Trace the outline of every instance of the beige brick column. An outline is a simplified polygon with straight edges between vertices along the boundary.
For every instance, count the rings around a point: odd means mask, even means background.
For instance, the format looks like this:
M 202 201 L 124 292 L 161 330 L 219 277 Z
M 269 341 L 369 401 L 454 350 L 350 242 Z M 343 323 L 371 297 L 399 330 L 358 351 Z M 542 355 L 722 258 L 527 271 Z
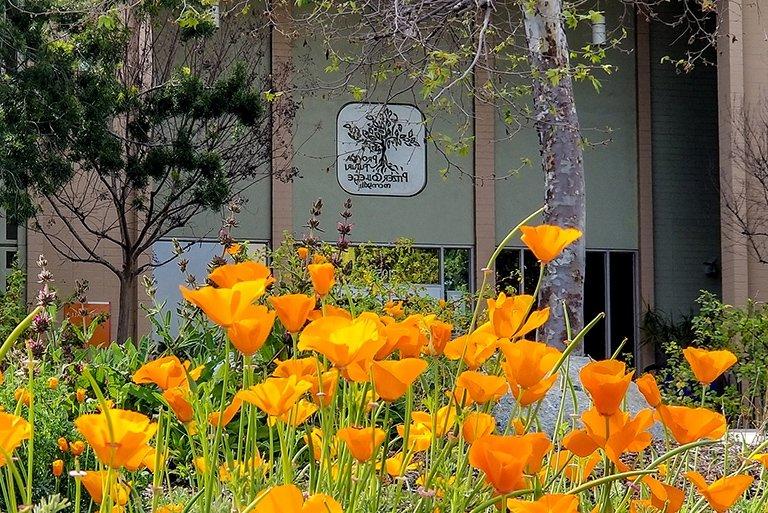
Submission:
M 651 90 L 650 24 L 644 13 L 638 10 L 635 17 L 636 59 L 637 153 L 638 185 L 638 238 L 639 260 L 638 264 L 639 286 L 639 313 L 641 317 L 649 309 L 654 308 L 655 290 L 654 257 L 653 171 L 652 164 L 652 125 Z M 654 348 L 651 344 L 642 343 L 642 338 L 637 348 L 638 368 L 642 369 L 655 361 Z
M 293 158 L 293 135 L 289 88 L 292 72 L 292 45 L 289 33 L 289 16 L 284 12 L 274 13 L 271 31 L 271 72 L 273 92 L 282 93 L 271 105 L 272 140 L 271 217 L 272 215 L 271 236 L 273 248 L 277 248 L 282 241 L 285 232 L 293 232 Z
M 477 288 L 481 286 L 484 272 L 489 272 L 488 278 L 488 284 L 493 285 L 495 281 L 493 270 L 483 271 L 496 246 L 495 219 L 495 156 L 494 152 L 495 130 L 495 111 L 493 105 L 482 100 L 483 85 L 488 79 L 487 73 L 477 70 L 475 77 L 474 120 L 474 208 L 475 254 L 475 283 Z
M 739 138 L 740 130 L 736 127 L 740 120 L 740 113 L 745 100 L 744 93 L 744 47 L 741 2 L 731 0 L 721 3 L 720 21 L 721 33 L 718 43 L 718 78 L 720 181 L 722 191 L 737 190 L 744 184 L 745 173 L 736 160 L 733 153 L 741 144 Z M 721 199 L 721 259 L 723 300 L 730 304 L 743 304 L 749 295 L 749 266 L 746 240 L 734 222 L 729 222 L 730 214 L 725 206 L 725 201 Z

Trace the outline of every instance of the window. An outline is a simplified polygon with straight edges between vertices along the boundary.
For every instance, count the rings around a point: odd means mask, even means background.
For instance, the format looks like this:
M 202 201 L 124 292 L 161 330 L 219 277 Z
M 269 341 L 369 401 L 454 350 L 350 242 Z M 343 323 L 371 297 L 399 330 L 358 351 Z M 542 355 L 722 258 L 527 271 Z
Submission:
M 364 285 L 374 277 L 366 276 L 372 272 L 380 279 L 393 284 L 410 284 L 422 286 L 426 294 L 436 298 L 451 299 L 459 297 L 464 293 L 472 290 L 471 272 L 472 268 L 472 253 L 470 248 L 452 247 L 426 247 L 413 245 L 408 241 L 400 241 L 393 245 L 369 245 L 365 244 L 351 247 L 344 258 L 349 265 L 350 278 L 353 282 L 358 281 Z
M 585 353 L 596 359 L 608 358 L 619 349 L 622 342 L 626 337 L 627 341 L 621 351 L 623 359 L 627 360 L 634 357 L 638 332 L 636 261 L 636 253 L 632 251 L 611 251 L 590 250 L 586 251 L 584 310 L 585 322 L 588 322 L 601 312 L 606 313 L 606 318 L 592 329 L 586 337 L 584 345 Z M 524 249 L 505 249 L 499 256 L 496 265 L 496 281 L 498 290 L 513 293 L 533 294 L 538 277 L 538 266 L 531 252 Z
M 0 292 L 5 290 L 6 281 L 9 271 L 13 269 L 17 259 L 19 230 L 17 225 L 9 221 L 5 215 L 4 211 L 0 208 Z

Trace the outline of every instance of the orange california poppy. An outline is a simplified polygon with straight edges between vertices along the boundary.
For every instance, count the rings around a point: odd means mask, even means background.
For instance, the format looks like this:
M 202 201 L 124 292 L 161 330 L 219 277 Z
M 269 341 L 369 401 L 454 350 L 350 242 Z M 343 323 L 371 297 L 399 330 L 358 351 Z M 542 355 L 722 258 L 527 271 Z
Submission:
M 487 299 L 489 319 L 497 337 L 511 339 L 520 338 L 541 326 L 546 322 L 549 316 L 549 308 L 532 311 L 535 299 L 532 295 L 517 295 L 509 297 L 501 292 L 496 299 Z
M 130 489 L 127 485 L 116 482 L 116 476 L 108 471 L 104 470 L 102 471 L 88 471 L 81 477 L 81 481 L 91 497 L 93 502 L 100 505 L 103 501 L 103 496 L 104 492 L 107 488 L 111 488 L 110 496 L 113 503 L 117 506 L 125 506 L 129 500 Z M 109 477 L 112 481 L 111 486 L 107 486 L 105 482 Z
M 446 344 L 450 341 L 452 333 L 452 324 L 438 320 L 432 320 L 429 325 L 430 336 L 428 346 L 428 353 L 432 355 L 442 355 Z
M 313 403 L 305 399 L 300 399 L 289 411 L 276 418 L 281 421 L 286 424 L 296 427 L 305 423 L 319 408 Z M 272 421 L 276 417 L 270 417 L 269 420 Z
M 486 413 L 476 412 L 471 412 L 466 416 L 462 425 L 462 435 L 466 441 L 470 444 L 474 443 L 474 441 L 483 436 L 492 434 L 494 432 L 496 425 L 496 421 L 494 417 Z
M 327 295 L 332 287 L 335 283 L 335 267 L 330 263 L 317 263 L 315 264 L 309 264 L 307 267 L 313 287 L 318 296 L 323 297 Z
M 553 446 L 547 434 L 540 432 L 532 432 L 517 436 L 520 438 L 529 441 L 531 445 L 531 452 L 526 463 L 525 472 L 529 474 L 536 474 L 541 468 L 544 462 L 545 456 L 551 451 Z
M 52 462 L 52 474 L 56 477 L 60 477 L 62 474 L 64 470 L 64 461 L 60 459 L 57 459 Z
M 316 309 L 310 312 L 308 316 L 308 320 L 312 321 L 322 317 L 343 317 L 351 320 L 352 316 L 350 312 L 343 308 L 333 305 L 329 304 L 325 304 L 322 310 Z
M 324 355 L 337 368 L 341 370 L 344 377 L 356 381 L 366 381 L 368 377 L 368 371 L 375 355 L 386 341 L 380 334 L 380 323 L 376 314 L 364 313 L 352 321 L 341 317 L 323 317 L 312 322 L 301 333 L 298 345 L 298 350 L 313 350 Z
M 737 475 L 720 478 L 709 485 L 700 473 L 694 471 L 690 471 L 685 473 L 686 478 L 688 478 L 716 512 L 720 513 L 724 512 L 732 506 L 744 493 L 754 480 L 753 476 L 747 475 Z
M 330 496 L 323 494 L 316 494 L 311 496 L 305 501 L 301 490 L 293 484 L 274 486 L 257 498 L 256 506 L 251 510 L 254 513 L 343 513 L 342 509 L 339 503 Z
M 401 357 L 418 357 L 421 351 L 422 345 L 422 340 L 426 341 L 424 336 L 421 333 L 418 325 L 410 320 L 405 320 L 401 322 L 395 322 L 385 325 L 383 329 L 383 333 L 386 338 L 386 342 L 375 355 L 375 359 L 382 360 L 386 358 L 396 350 L 400 350 Z
M 269 336 L 273 328 L 275 317 L 275 311 L 268 311 L 265 306 L 254 306 L 248 309 L 248 317 L 242 318 L 235 321 L 228 328 L 227 333 L 234 347 L 241 353 L 246 356 L 251 356 L 261 349 Z
M 358 428 L 349 427 L 338 430 L 337 435 L 339 439 L 345 443 L 351 454 L 355 459 L 361 462 L 369 461 L 375 454 L 385 439 L 385 433 L 382 429 L 376 428 Z
M 683 350 L 684 357 L 690 365 L 696 377 L 702 384 L 709 385 L 737 362 L 737 357 L 731 352 L 727 350 L 709 350 L 692 347 L 688 347 Z
M 579 457 L 586 457 L 592 455 L 599 447 L 599 446 L 588 433 L 586 429 L 575 429 L 564 436 L 562 440 L 562 445 L 570 452 Z
M 24 418 L 5 412 L 0 412 L 0 466 L 4 466 L 7 462 L 6 455 L 10 455 L 18 448 L 22 441 L 30 439 L 32 432 L 31 425 Z
M 145 455 L 152 449 L 147 445 L 157 431 L 157 424 L 150 422 L 149 418 L 140 413 L 126 410 L 108 408 L 99 413 L 82 415 L 75 420 L 75 425 L 93 449 L 97 457 L 104 465 L 114 468 L 119 468 L 123 467 L 134 470 L 142 465 Z
M 502 367 L 513 395 L 521 406 L 527 406 L 543 398 L 557 379 L 556 373 L 551 376 L 547 376 L 552 370 L 560 358 L 562 354 L 559 350 L 544 343 L 523 340 L 515 342 L 500 343 L 500 347 L 505 356 L 505 361 Z
M 539 261 L 546 264 L 558 257 L 562 252 L 564 248 L 578 239 L 582 236 L 582 232 L 575 228 L 562 228 L 558 226 L 546 224 L 535 226 L 525 226 L 521 227 L 522 235 L 521 240 L 534 254 Z
M 401 358 L 414 358 L 419 356 L 428 343 L 428 339 L 426 335 L 426 326 L 425 317 L 420 314 L 415 314 L 409 316 L 400 323 L 405 326 L 412 326 L 415 331 L 415 336 L 405 337 L 401 337 L 396 343 L 395 348 L 399 353 Z
M 236 320 L 240 318 L 256 299 L 263 295 L 268 284 L 265 280 L 239 282 L 231 288 L 216 288 L 207 286 L 194 290 L 181 286 L 180 290 L 184 298 L 201 309 L 211 321 L 223 327 L 228 327 Z
M 435 437 L 442 437 L 448 433 L 454 427 L 456 420 L 456 408 L 454 404 L 450 404 L 439 408 L 434 414 L 422 411 L 416 411 L 412 412 L 412 419 L 414 423 L 426 425 Z
M 457 385 L 455 385 L 453 391 L 446 392 L 446 395 L 450 397 L 459 407 L 464 408 L 473 405 L 474 403 L 465 387 Z
M 627 365 L 617 360 L 605 360 L 587 363 L 580 371 L 580 378 L 583 385 L 589 394 L 595 407 L 602 415 L 611 416 L 618 412 L 632 378 L 634 372 L 625 373 Z
M 374 361 L 371 367 L 371 371 L 373 379 L 373 385 L 376 392 L 384 401 L 391 402 L 396 400 L 402 397 L 413 383 L 427 368 L 427 362 L 419 358 L 407 358 L 402 360 Z
M 256 406 L 270 416 L 278 417 L 290 411 L 301 396 L 311 388 L 311 384 L 305 381 L 299 381 L 294 375 L 287 378 L 268 378 L 263 382 L 241 391 L 235 395 L 243 401 Z
M 275 377 L 288 377 L 293 375 L 300 379 L 312 376 L 317 375 L 318 371 L 322 367 L 317 358 L 313 356 L 302 358 L 294 358 L 282 361 L 275 359 L 276 367 L 271 375 Z
M 727 426 L 725 417 L 719 413 L 703 408 L 693 408 L 681 406 L 670 406 L 662 405 L 657 410 L 662 423 L 667 427 L 677 442 L 684 445 L 702 439 L 719 440 L 725 434 Z
M 270 297 L 269 300 L 275 310 L 280 321 L 287 332 L 294 334 L 299 332 L 306 322 L 310 312 L 314 309 L 316 301 L 314 296 L 311 297 L 303 294 L 289 294 L 287 295 Z
M 549 463 L 550 468 L 556 473 L 562 471 L 564 476 L 570 481 L 575 484 L 583 483 L 588 479 L 599 462 L 603 461 L 601 455 L 595 452 L 586 457 L 582 458 L 577 456 L 569 450 L 560 450 L 550 458 Z
M 231 422 L 241 407 L 242 403 L 242 399 L 235 395 L 231 403 L 227 405 L 223 412 L 216 411 L 209 414 L 208 421 L 211 425 L 216 426 L 220 425 L 225 426 Z
M 408 430 L 408 435 L 407 444 L 403 443 L 409 452 L 423 452 L 430 448 L 432 441 L 435 437 L 435 435 L 431 429 L 430 424 L 419 422 L 412 422 Z M 405 440 L 405 425 L 401 424 L 396 426 L 396 429 L 399 436 Z
M 664 483 L 649 476 L 643 476 L 642 481 L 648 488 L 651 496 L 650 501 L 652 506 L 660 511 L 667 513 L 677 513 L 681 508 L 685 500 L 686 495 L 684 491 L 674 486 Z
M 662 397 L 655 378 L 652 374 L 646 373 L 636 380 L 636 384 L 639 390 L 651 407 L 656 408 L 660 406 L 662 402 Z
M 475 440 L 469 451 L 469 462 L 471 466 L 483 472 L 487 481 L 494 489 L 497 494 L 506 494 L 525 487 L 524 467 L 528 464 L 532 451 L 531 441 L 518 436 L 486 435 Z
M 639 452 L 645 449 L 651 442 L 651 434 L 647 431 L 653 424 L 654 420 L 652 410 L 641 410 L 633 419 L 627 412 L 618 412 L 612 416 L 608 417 L 602 415 L 593 407 L 582 414 L 581 418 L 584 423 L 587 433 L 597 445 L 605 450 L 607 456 L 623 471 L 624 465 L 620 458 L 625 452 Z
M 461 336 L 447 343 L 444 349 L 444 354 L 448 359 L 455 360 L 462 359 L 467 367 L 471 370 L 477 369 L 489 358 L 493 355 L 497 347 L 497 337 L 487 324 L 482 326 L 468 335 Z
M 343 513 L 341 505 L 333 498 L 326 494 L 318 493 L 308 497 L 302 508 L 301 513 Z M 284 509 L 279 513 L 285 513 Z
M 404 314 L 403 302 L 390 300 L 384 305 L 383 309 L 386 314 L 391 317 L 396 319 L 403 316 Z
M 165 390 L 162 395 L 180 422 L 187 423 L 194 419 L 194 411 L 189 399 L 189 394 L 190 392 L 188 387 L 180 386 Z
M 314 402 L 318 405 L 324 407 L 329 405 L 332 401 L 335 395 L 338 386 L 339 372 L 336 368 L 325 372 L 319 377 L 316 375 L 306 376 L 302 379 L 311 384 L 310 393 Z
M 750 457 L 751 460 L 759 462 L 763 467 L 768 468 L 768 453 L 757 453 L 759 454 L 755 454 Z
M 412 463 L 412 457 L 407 457 L 402 451 L 385 460 L 385 471 L 392 477 L 401 477 L 408 471 L 412 471 L 418 469 L 418 463 Z
M 528 501 L 516 499 L 507 499 L 507 508 L 510 513 L 579 513 L 579 499 L 577 495 L 559 494 L 546 494 L 534 501 Z
M 222 265 L 213 270 L 207 278 L 219 288 L 232 288 L 237 284 L 243 282 L 264 280 L 268 285 L 274 282 L 269 268 L 262 263 L 251 261 L 247 261 L 239 263 Z
M 133 381 L 138 384 L 142 384 L 153 383 L 164 390 L 188 385 L 188 375 L 194 379 L 198 379 L 204 367 L 199 367 L 190 371 L 187 369 L 189 364 L 185 365 L 175 356 L 172 355 L 154 360 L 147 363 L 138 369 L 133 376 Z
M 507 382 L 503 377 L 490 375 L 475 371 L 463 371 L 456 380 L 456 384 L 466 389 L 470 397 L 475 403 L 482 404 L 499 399 L 510 389 Z

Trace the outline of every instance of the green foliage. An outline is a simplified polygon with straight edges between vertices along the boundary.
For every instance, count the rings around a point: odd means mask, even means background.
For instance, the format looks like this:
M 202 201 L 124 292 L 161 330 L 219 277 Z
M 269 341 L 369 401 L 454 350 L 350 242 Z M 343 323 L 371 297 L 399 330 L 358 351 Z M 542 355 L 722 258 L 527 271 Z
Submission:
M 26 281 L 23 271 L 17 268 L 13 268 L 8 274 L 6 280 L 6 289 L 4 293 L 0 292 L 0 341 L 4 341 L 17 325 L 23 320 L 26 315 L 25 303 L 24 302 Z

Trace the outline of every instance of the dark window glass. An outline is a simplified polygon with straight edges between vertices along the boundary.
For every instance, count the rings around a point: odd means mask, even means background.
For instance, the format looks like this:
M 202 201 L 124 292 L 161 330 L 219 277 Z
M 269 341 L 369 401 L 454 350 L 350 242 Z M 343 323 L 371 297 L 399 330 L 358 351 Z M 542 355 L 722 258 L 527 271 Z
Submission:
M 611 252 L 610 257 L 610 313 L 611 353 L 615 352 L 626 337 L 627 342 L 622 349 L 622 358 L 629 361 L 634 353 L 635 343 L 635 326 L 636 322 L 635 307 L 635 297 L 634 254 L 630 252 Z
M 16 251 L 7 251 L 6 254 L 6 261 L 5 263 L 6 269 L 12 269 L 16 261 L 16 255 L 17 257 Z
M 470 268 L 471 264 L 470 259 L 470 250 L 465 248 L 446 248 L 444 251 L 444 268 L 443 270 L 445 291 L 459 291 L 468 292 L 470 289 Z
M 536 285 L 538 281 L 540 270 L 539 264 L 533 253 L 528 250 L 524 250 L 523 271 L 523 294 L 533 294 L 535 291 Z
M 589 322 L 598 314 L 606 311 L 605 298 L 605 252 L 586 252 L 585 279 L 584 312 L 585 324 Z M 585 337 L 585 353 L 595 359 L 603 359 L 607 357 L 605 349 L 605 320 L 596 324 Z
M 18 226 L 14 223 L 9 222 L 11 221 L 6 220 L 5 225 L 6 223 L 6 239 L 11 240 L 18 240 Z
M 521 251 L 518 249 L 505 249 L 498 256 L 496 262 L 496 285 L 498 290 L 506 292 L 519 291 L 521 279 L 521 271 L 520 259 Z

